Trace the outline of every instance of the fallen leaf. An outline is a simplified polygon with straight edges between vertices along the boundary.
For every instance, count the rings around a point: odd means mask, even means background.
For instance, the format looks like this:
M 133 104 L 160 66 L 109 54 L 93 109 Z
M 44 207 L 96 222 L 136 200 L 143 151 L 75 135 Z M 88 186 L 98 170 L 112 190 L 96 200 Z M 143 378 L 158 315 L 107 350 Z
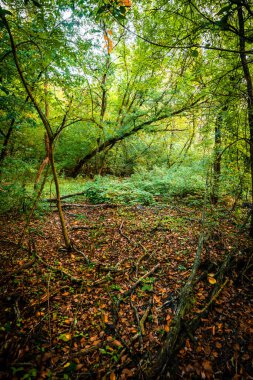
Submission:
M 77 370 L 81 370 L 79 369 L 83 368 L 84 364 L 77 364 L 76 369 Z
M 114 372 L 111 372 L 110 375 L 110 380 L 116 380 L 116 376 Z
M 69 333 L 64 333 L 66 334 L 61 334 L 59 337 L 59 339 L 65 341 L 65 342 L 69 341 L 72 337 L 73 336 Z
M 101 343 L 101 340 L 97 340 L 93 342 L 94 347 L 95 346 Z
M 41 311 L 37 311 L 39 312 L 36 312 L 36 315 L 37 317 L 45 315 L 45 313 Z
M 122 347 L 122 343 L 120 341 L 116 340 L 115 340 L 111 343 L 118 347 Z
M 212 372 L 212 365 L 210 361 L 204 360 L 206 361 L 203 361 L 202 365 L 205 370 L 209 372 Z
M 211 277 L 208 276 L 208 282 L 211 284 L 215 284 L 217 282 L 215 278 Z

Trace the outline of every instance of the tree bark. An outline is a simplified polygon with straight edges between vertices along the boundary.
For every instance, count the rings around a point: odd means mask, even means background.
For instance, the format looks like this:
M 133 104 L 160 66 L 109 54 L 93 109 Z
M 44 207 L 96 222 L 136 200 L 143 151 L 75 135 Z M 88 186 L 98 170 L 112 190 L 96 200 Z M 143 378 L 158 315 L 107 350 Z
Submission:
M 15 121 L 15 119 L 13 119 L 12 118 L 11 123 L 6 134 L 5 135 L 1 151 L 0 156 L 0 166 L 8 154 L 8 146 L 11 135 L 14 127 Z
M 213 173 L 213 180 L 211 196 L 211 201 L 214 205 L 217 204 L 219 197 L 219 186 L 220 182 L 221 166 L 221 157 L 220 153 L 221 147 L 221 136 L 222 118 L 223 120 L 222 113 L 221 115 L 222 109 L 221 111 L 218 115 L 216 122 L 215 128 L 214 147 L 214 152 Z
M 244 78 L 246 82 L 247 88 L 247 102 L 248 120 L 250 140 L 250 161 L 251 183 L 251 188 L 252 204 L 253 202 L 253 90 L 252 79 L 249 68 L 248 61 L 246 53 L 245 44 L 245 22 L 244 18 L 242 5 L 238 3 L 237 8 L 237 12 L 239 28 L 239 37 L 240 53 L 240 57 L 244 75 Z M 253 237 L 253 212 L 251 213 L 250 230 L 250 236 Z

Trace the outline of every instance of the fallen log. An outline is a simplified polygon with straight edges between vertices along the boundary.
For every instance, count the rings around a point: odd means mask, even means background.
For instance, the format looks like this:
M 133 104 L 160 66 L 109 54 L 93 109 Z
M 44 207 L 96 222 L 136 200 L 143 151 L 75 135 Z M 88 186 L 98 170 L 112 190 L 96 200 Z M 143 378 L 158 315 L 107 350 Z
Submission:
M 153 379 L 176 378 L 177 360 L 177 352 L 187 337 L 188 336 L 192 337 L 194 332 L 201 322 L 201 320 L 208 312 L 213 303 L 215 302 L 225 287 L 229 282 L 228 274 L 231 273 L 231 268 L 233 265 L 233 254 L 236 250 L 227 254 L 215 277 L 217 278 L 217 282 L 213 290 L 210 295 L 209 300 L 205 306 L 201 309 L 195 317 L 186 321 L 184 318 L 192 306 L 192 298 L 194 286 L 200 277 L 197 277 L 197 271 L 200 266 L 200 256 L 202 249 L 204 240 L 202 235 L 199 239 L 198 247 L 191 275 L 180 293 L 179 299 L 180 299 L 175 316 L 170 327 L 170 331 L 160 351 L 154 360 L 146 366 L 147 370 L 143 368 L 140 378 Z
M 191 274 L 188 280 L 185 285 L 182 289 L 180 293 L 178 306 L 168 334 L 166 339 L 160 351 L 156 356 L 151 365 L 149 365 L 147 370 L 144 370 L 144 375 L 146 379 L 158 379 L 161 375 L 161 379 L 167 366 L 168 361 L 174 356 L 179 334 L 181 330 L 183 324 L 183 320 L 185 316 L 189 310 L 192 306 L 192 297 L 196 274 L 201 262 L 201 254 L 203 246 L 204 238 L 204 233 L 202 232 L 199 238 L 197 251 L 193 265 Z
M 106 204 L 108 203 L 102 204 L 82 204 L 68 203 L 64 203 L 63 205 L 62 203 L 62 208 L 116 208 L 120 205 L 116 204 Z
M 83 192 L 72 193 L 74 194 L 68 194 L 60 197 L 61 200 L 66 199 L 77 196 L 82 195 L 86 194 L 85 193 L 85 191 L 81 191 Z M 57 198 L 47 198 L 45 199 L 41 200 L 44 202 L 57 202 Z

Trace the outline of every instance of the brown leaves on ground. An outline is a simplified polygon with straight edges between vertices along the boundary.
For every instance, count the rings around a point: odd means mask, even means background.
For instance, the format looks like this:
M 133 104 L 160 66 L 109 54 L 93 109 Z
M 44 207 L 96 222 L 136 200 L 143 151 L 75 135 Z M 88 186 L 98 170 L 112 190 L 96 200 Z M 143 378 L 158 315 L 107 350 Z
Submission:
M 139 376 L 139 363 L 157 354 L 167 333 L 169 333 L 178 302 L 179 291 L 189 276 L 197 247 L 201 213 L 196 209 L 160 205 L 152 207 L 79 208 L 64 212 L 69 227 L 86 227 L 72 230 L 72 239 L 75 246 L 87 256 L 92 264 L 87 265 L 82 255 L 75 252 L 70 254 L 61 248 L 63 244 L 57 215 L 52 212 L 42 220 L 34 220 L 22 248 L 17 251 L 17 243 L 24 224 L 24 220 L 5 217 L 0 220 L 1 268 L 1 339 L 3 343 L 1 348 L 0 377 L 18 379 L 28 375 L 32 378 L 45 379 L 130 379 Z M 209 313 L 201 319 L 201 324 L 192 337 L 191 332 L 174 360 L 177 365 L 176 378 L 222 379 L 226 378 L 243 379 L 252 374 L 252 358 L 253 346 L 249 339 L 252 334 L 252 309 L 246 276 L 243 284 L 236 284 L 237 273 L 231 273 L 231 279 L 215 301 Z M 207 232 L 212 235 L 205 245 L 201 271 L 205 273 L 196 285 L 192 308 L 193 315 L 202 310 L 208 302 L 216 282 L 216 272 L 226 253 L 239 242 L 242 247 L 246 245 L 246 239 L 235 235 L 234 224 L 223 219 L 218 228 L 214 227 Z M 134 290 L 131 295 L 125 295 L 135 282 L 159 263 L 158 270 L 145 278 Z M 18 268 L 31 260 L 35 249 L 37 254 L 33 266 L 25 267 L 19 273 Z M 140 322 L 144 317 L 145 335 L 141 336 Z M 149 307 L 151 312 L 144 314 Z

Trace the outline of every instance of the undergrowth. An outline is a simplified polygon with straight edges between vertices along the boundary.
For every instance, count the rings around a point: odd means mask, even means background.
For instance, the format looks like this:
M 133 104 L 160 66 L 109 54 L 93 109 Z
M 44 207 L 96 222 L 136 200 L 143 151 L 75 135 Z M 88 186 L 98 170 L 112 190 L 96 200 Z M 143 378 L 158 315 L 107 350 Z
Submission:
M 144 170 L 138 171 L 130 177 L 124 178 L 109 176 L 102 177 L 97 175 L 93 180 L 81 178 L 73 179 L 60 178 L 61 195 L 71 194 L 80 192 L 84 193 L 80 196 L 69 198 L 67 202 L 86 201 L 94 204 L 105 203 L 115 203 L 125 205 L 132 205 L 136 204 L 145 205 L 151 205 L 157 202 L 167 202 L 173 198 L 189 199 L 189 201 L 199 202 L 203 197 L 205 185 L 205 177 L 192 167 L 182 167 L 169 169 L 164 167 L 160 168 L 157 167 L 150 171 Z M 1 213 L 6 213 L 11 210 L 24 211 L 28 209 L 35 194 L 32 183 L 22 184 L 18 182 L 2 186 L 0 193 L 0 205 Z M 42 200 L 45 198 L 55 198 L 54 182 L 49 178 L 43 191 Z M 43 207 L 43 202 L 40 202 L 40 208 Z
M 85 180 L 80 178 L 76 180 L 61 179 L 61 187 L 62 195 L 78 192 L 83 192 L 84 197 L 93 204 L 102 203 L 137 204 L 146 205 L 150 205 L 156 202 L 157 200 L 165 202 L 174 197 L 184 198 L 191 196 L 195 196 L 198 198 L 202 198 L 205 186 L 205 178 L 193 170 L 187 167 L 170 169 L 164 168 L 156 168 L 151 171 L 143 170 L 138 172 L 127 178 L 121 178 L 110 176 L 101 177 L 97 176 L 92 180 Z M 75 201 L 81 198 L 70 198 L 70 200 Z

